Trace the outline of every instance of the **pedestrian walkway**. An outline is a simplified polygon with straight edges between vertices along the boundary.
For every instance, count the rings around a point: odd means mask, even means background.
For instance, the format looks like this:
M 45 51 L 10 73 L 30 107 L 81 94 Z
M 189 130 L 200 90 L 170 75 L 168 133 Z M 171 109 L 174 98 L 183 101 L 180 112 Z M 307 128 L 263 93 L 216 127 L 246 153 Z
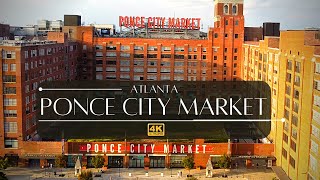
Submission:
M 103 173 L 98 172 L 98 169 L 88 169 L 95 174 L 100 174 L 102 177 L 95 177 L 94 180 L 157 180 L 161 180 L 186 179 L 186 176 L 190 172 L 185 169 L 151 169 L 147 171 L 143 169 L 139 169 L 129 168 L 130 169 L 123 168 L 119 169 L 115 168 L 113 169 L 109 169 Z M 229 179 L 248 180 L 271 180 L 278 176 L 270 169 L 233 169 L 224 171 L 223 169 L 214 169 L 214 174 L 212 178 L 205 178 L 205 169 L 199 170 L 194 169 L 190 171 L 193 176 L 199 179 L 221 179 L 225 180 Z M 65 179 L 74 180 L 78 179 L 74 176 L 74 169 L 54 169 L 56 168 L 48 169 L 40 169 L 18 168 L 10 168 L 4 171 L 8 176 L 10 180 L 32 180 L 36 179 L 43 180 L 50 180 Z M 179 171 L 182 171 L 182 177 L 177 176 Z M 229 178 L 221 178 L 225 173 Z M 59 175 L 63 174 L 63 177 L 59 176 Z M 56 170 L 56 175 L 53 174 Z

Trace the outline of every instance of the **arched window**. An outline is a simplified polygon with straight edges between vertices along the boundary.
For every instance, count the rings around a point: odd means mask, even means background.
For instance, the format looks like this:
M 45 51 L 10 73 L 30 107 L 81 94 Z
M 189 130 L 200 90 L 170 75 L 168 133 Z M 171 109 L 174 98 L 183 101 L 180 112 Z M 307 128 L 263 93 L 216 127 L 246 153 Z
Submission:
M 224 5 L 224 14 L 228 14 L 229 13 L 229 9 L 228 5 Z
M 237 14 L 237 6 L 235 5 L 233 5 L 232 9 L 232 13 L 235 14 Z

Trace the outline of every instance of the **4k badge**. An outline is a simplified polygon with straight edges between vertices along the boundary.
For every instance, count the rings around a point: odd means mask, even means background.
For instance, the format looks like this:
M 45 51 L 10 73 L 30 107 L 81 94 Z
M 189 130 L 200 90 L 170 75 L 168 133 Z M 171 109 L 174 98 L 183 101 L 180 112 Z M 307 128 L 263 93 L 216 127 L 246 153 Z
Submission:
M 148 136 L 156 137 L 157 136 L 165 136 L 165 124 L 163 123 L 149 123 L 147 129 L 148 127 L 147 133 L 148 131 Z

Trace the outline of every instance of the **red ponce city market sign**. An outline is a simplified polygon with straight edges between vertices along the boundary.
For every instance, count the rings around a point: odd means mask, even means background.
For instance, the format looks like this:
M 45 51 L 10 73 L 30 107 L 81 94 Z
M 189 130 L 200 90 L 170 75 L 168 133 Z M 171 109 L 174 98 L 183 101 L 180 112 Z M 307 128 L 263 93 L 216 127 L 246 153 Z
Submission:
M 155 17 L 149 17 L 147 18 L 143 16 L 120 16 L 119 19 L 119 25 L 128 28 L 145 28 L 147 24 L 147 28 L 152 29 L 158 28 L 159 29 L 181 29 L 200 30 L 201 18 L 175 18 Z

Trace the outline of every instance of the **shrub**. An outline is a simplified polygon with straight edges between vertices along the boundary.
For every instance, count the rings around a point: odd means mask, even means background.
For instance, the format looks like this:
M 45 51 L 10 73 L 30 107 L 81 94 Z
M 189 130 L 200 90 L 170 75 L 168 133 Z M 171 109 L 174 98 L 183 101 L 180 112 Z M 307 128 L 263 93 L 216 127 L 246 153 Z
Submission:
M 195 177 L 189 177 L 187 178 L 185 179 L 187 180 L 199 180 Z
M 91 171 L 84 171 L 79 175 L 78 180 L 93 180 L 93 175 Z

